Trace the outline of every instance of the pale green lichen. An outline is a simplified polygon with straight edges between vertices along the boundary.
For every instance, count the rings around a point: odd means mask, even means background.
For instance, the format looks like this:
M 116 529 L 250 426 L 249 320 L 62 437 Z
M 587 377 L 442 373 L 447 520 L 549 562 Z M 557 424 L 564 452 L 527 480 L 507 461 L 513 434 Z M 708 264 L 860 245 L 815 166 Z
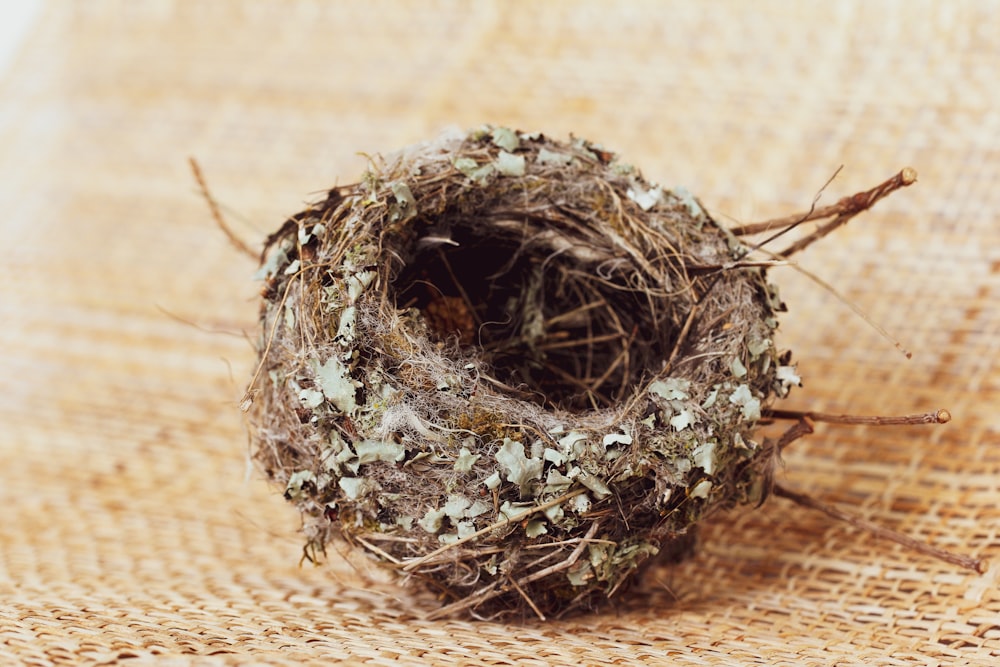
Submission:
M 543 463 L 540 458 L 526 456 L 523 443 L 505 438 L 502 446 L 498 451 L 495 457 L 506 480 L 517 485 L 522 498 L 530 496 L 532 483 L 542 477 Z
M 291 500 L 298 500 L 302 495 L 304 486 L 311 485 L 315 487 L 316 479 L 316 475 L 310 470 L 302 470 L 294 473 L 289 477 L 284 493 L 285 497 Z
M 525 172 L 525 168 L 526 164 L 524 156 L 501 151 L 496 159 L 494 165 L 497 172 L 502 175 L 507 176 L 523 176 Z
M 346 414 L 355 414 L 358 408 L 355 394 L 359 383 L 352 379 L 348 368 L 335 356 L 330 356 L 325 363 L 316 367 L 315 372 L 319 385 L 326 399 L 339 409 Z
M 488 163 L 481 165 L 473 158 L 459 158 L 454 161 L 453 166 L 459 171 L 472 180 L 478 183 L 484 183 L 495 171 L 494 164 Z
M 669 424 L 677 431 L 682 431 L 696 421 L 693 411 L 685 409 L 672 416 L 669 420 Z
M 558 166 L 568 166 L 573 162 L 573 158 L 572 154 L 552 151 L 546 148 L 541 148 L 536 157 L 536 162 L 541 165 Z
M 481 458 L 481 454 L 473 454 L 467 446 L 462 446 L 452 468 L 457 472 L 466 473 L 472 470 L 476 462 Z
M 492 130 L 491 135 L 492 143 L 505 151 L 510 152 L 517 150 L 520 145 L 520 140 L 516 132 L 508 128 L 502 127 L 497 127 Z
M 643 211 L 649 211 L 664 201 L 664 190 L 659 186 L 646 187 L 636 180 L 627 191 L 627 196 L 639 205 Z
M 679 378 L 670 377 L 665 379 L 652 382 L 649 386 L 649 391 L 667 400 L 683 400 L 689 398 L 690 380 Z
M 706 474 L 711 475 L 716 472 L 716 450 L 717 444 L 713 441 L 708 441 L 697 446 L 692 454 L 692 460 L 695 466 L 701 468 Z
M 395 201 L 389 207 L 389 219 L 393 222 L 401 222 L 409 220 L 417 215 L 417 204 L 410 188 L 405 182 L 400 181 L 390 184 L 391 192 Z
M 689 496 L 693 498 L 707 499 L 713 487 L 713 482 L 710 480 L 703 480 L 705 479 L 699 481 L 690 489 Z
M 770 348 L 773 342 L 768 338 L 759 338 L 748 343 L 747 348 L 751 356 L 751 359 L 756 360 Z
M 736 389 L 730 396 L 729 400 L 732 404 L 740 406 L 743 418 L 749 421 L 755 421 L 760 419 L 761 415 L 761 409 L 760 400 L 752 395 L 749 385 L 741 384 Z
M 606 482 L 596 475 L 588 471 L 577 468 L 573 468 L 578 472 L 575 476 L 576 480 L 591 491 L 599 499 L 604 498 L 611 495 L 611 491 Z
M 392 462 L 398 462 L 402 460 L 405 455 L 405 449 L 403 445 L 398 443 L 372 440 L 363 440 L 355 444 L 355 450 L 359 463 L 363 465 L 377 461 Z
M 548 531 L 545 520 L 535 519 L 528 522 L 525 527 L 525 535 L 529 538 L 535 538 L 547 533 Z
M 445 509 L 441 508 L 428 510 L 421 519 L 417 522 L 420 527 L 427 532 L 433 534 L 437 533 L 441 529 L 446 513 Z
M 633 440 L 632 435 L 623 429 L 623 432 L 617 433 L 610 433 L 604 436 L 602 440 L 603 445 L 606 447 L 616 444 L 622 444 L 627 445 L 632 444 Z
M 368 482 L 365 478 L 341 477 L 338 481 L 338 485 L 345 495 L 348 500 L 356 500 L 364 495 Z

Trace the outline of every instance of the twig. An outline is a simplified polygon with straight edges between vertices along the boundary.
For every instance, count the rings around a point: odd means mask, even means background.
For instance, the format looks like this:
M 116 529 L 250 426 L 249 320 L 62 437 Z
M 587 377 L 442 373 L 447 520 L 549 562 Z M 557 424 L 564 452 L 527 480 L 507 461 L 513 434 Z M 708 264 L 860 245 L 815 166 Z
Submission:
M 843 295 L 829 283 L 810 271 L 797 264 L 792 262 L 791 267 L 831 294 L 849 308 L 908 359 L 912 359 L 912 352 L 903 346 L 901 342 L 890 334 L 887 330 L 872 319 L 858 306 Z
M 258 260 L 258 254 L 254 251 L 241 239 L 235 234 L 225 221 L 222 215 L 218 204 L 210 192 L 201 170 L 195 158 L 189 156 L 189 163 L 194 176 L 199 186 L 202 195 L 206 201 L 209 207 L 213 218 L 218 226 L 226 236 L 232 245 L 239 251 L 255 260 Z
M 515 579 L 509 577 L 509 582 L 512 586 L 521 596 L 535 613 L 539 619 L 543 622 L 547 620 L 546 617 L 531 598 L 518 583 Z
M 458 611 L 475 607 L 489 599 L 493 598 L 502 593 L 499 589 L 499 582 L 495 582 L 472 594 L 467 596 L 457 601 L 441 607 L 428 613 L 423 616 L 424 620 L 434 620 L 448 616 Z
M 894 176 L 872 189 L 843 199 L 837 204 L 843 209 L 834 220 L 820 227 L 810 234 L 795 242 L 782 251 L 778 253 L 781 257 L 786 258 L 799 251 L 804 249 L 844 224 L 860 213 L 870 208 L 881 199 L 899 189 L 910 185 L 916 182 L 917 175 L 914 169 L 908 167 L 903 169 Z
M 276 309 L 274 309 L 274 318 L 267 337 L 265 346 L 260 355 L 260 359 L 254 374 L 252 377 L 247 390 L 240 402 L 240 408 L 242 412 L 247 412 L 251 406 L 258 390 L 254 387 L 264 367 L 271 348 L 279 325 L 282 320 L 281 314 L 290 293 L 293 281 L 289 280 L 285 287 L 283 295 Z M 299 272 L 304 271 L 301 266 Z
M 776 484 L 773 488 L 773 492 L 776 496 L 783 497 L 797 504 L 810 509 L 817 510 L 835 519 L 845 522 L 854 527 L 859 528 L 877 537 L 889 540 L 912 550 L 981 574 L 986 571 L 986 560 L 960 555 L 934 546 L 893 530 L 876 524 L 822 502 L 810 496 L 795 492 Z
M 440 554 L 464 544 L 492 531 L 521 521 L 529 516 L 555 506 L 585 492 L 587 488 L 578 488 L 563 495 L 534 507 L 528 509 L 514 516 L 506 518 L 457 540 L 447 544 L 405 564 L 401 570 L 410 572 Z
M 777 409 L 771 409 L 764 412 L 764 416 L 779 419 L 797 420 L 805 418 L 821 422 L 845 424 L 883 426 L 935 424 L 946 424 L 952 419 L 949 411 L 944 409 L 926 413 L 900 416 L 867 416 L 835 414 Z
M 558 571 L 569 568 L 578 560 L 584 549 L 590 544 L 593 537 L 596 534 L 600 524 L 599 520 L 593 522 L 581 542 L 565 560 L 526 576 L 519 580 L 522 586 L 544 578 Z
M 695 318 L 700 302 L 696 299 L 692 304 L 691 308 L 673 346 L 671 353 L 665 365 L 663 375 L 673 368 L 673 365 L 680 352 L 694 322 Z M 709 290 L 713 287 L 718 278 L 716 278 L 709 286 L 702 298 L 706 298 Z
M 802 416 L 799 421 L 783 433 L 777 441 L 776 446 L 779 452 L 783 451 L 785 447 L 801 437 L 814 433 L 813 423 L 808 416 Z
M 518 592 L 527 598 L 522 587 L 570 567 L 579 559 L 587 545 L 590 544 L 600 525 L 600 521 L 594 521 L 578 545 L 567 558 L 560 562 L 514 581 L 512 578 L 508 580 Z M 488 600 L 503 594 L 507 589 L 496 582 L 465 598 L 433 611 L 424 617 L 428 620 L 432 620 L 446 616 L 458 611 L 475 607 Z M 541 616 L 539 610 L 529 601 L 530 606 Z
M 741 256 L 745 256 L 755 251 L 760 249 L 774 240 L 787 233 L 796 227 L 813 218 L 819 200 L 826 189 L 836 178 L 844 166 L 840 165 L 817 192 L 811 204 L 809 211 L 802 215 L 779 231 L 759 242 L 754 246 L 746 250 Z
M 862 211 L 872 207 L 877 201 L 899 188 L 915 183 L 918 175 L 914 169 L 907 167 L 883 183 L 867 191 L 843 198 L 834 204 L 819 208 L 814 207 L 818 199 L 814 199 L 812 208 L 805 214 L 796 214 L 757 223 L 752 223 L 732 228 L 728 231 L 737 236 L 752 235 L 778 229 L 783 233 L 805 222 L 841 216 L 848 213 L 853 217 Z M 806 245 L 821 238 L 817 237 L 811 239 Z M 822 192 L 833 178 L 819 191 Z M 776 238 L 771 236 L 765 243 Z M 832 228 L 822 234 L 830 233 Z

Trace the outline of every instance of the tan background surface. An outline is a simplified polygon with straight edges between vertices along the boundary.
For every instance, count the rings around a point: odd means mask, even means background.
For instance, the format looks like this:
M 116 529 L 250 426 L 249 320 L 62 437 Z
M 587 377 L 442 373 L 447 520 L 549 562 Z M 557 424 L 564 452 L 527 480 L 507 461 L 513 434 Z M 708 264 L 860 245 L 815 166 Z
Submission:
M 974 2 L 434 3 L 149 2 L 51 2 L 0 84 L 0 612 L 0 663 L 89 663 L 155 657 L 223 664 L 334 660 L 453 664 L 631 664 L 669 656 L 677 664 L 988 664 L 1000 656 L 1000 309 L 1000 5 Z M 789 451 L 782 480 L 886 525 L 994 561 L 983 577 L 914 555 L 776 499 L 757 512 L 736 512 L 707 527 L 699 557 L 673 571 L 660 570 L 617 613 L 522 625 L 420 620 L 414 602 L 393 585 L 368 583 L 335 554 L 324 568 L 300 567 L 295 514 L 246 464 L 244 432 L 236 404 L 254 359 L 246 340 L 181 324 L 164 310 L 211 330 L 252 331 L 257 311 L 251 263 L 233 251 L 213 226 L 187 172 L 186 157 L 196 155 L 243 236 L 256 242 L 316 191 L 355 179 L 364 163 L 358 152 L 386 151 L 433 135 L 447 125 L 470 126 L 486 121 L 591 138 L 622 152 L 655 181 L 688 186 L 720 217 L 746 222 L 803 209 L 838 164 L 846 165 L 824 202 L 869 186 L 909 164 L 921 180 L 801 257 L 916 353 L 909 363 L 833 297 L 790 271 L 773 273 L 789 305 L 781 343 L 795 350 L 806 385 L 786 405 L 800 409 L 891 414 L 949 408 L 956 419 L 949 426 L 885 430 L 824 427 Z

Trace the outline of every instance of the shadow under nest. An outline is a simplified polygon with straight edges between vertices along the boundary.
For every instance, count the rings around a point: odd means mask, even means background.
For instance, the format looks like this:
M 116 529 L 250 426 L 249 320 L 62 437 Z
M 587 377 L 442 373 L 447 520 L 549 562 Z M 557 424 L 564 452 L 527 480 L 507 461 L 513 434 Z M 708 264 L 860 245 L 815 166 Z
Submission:
M 696 522 L 718 509 L 765 498 L 776 450 L 753 440 L 753 430 L 770 399 L 789 390 L 788 356 L 776 350 L 772 337 L 780 304 L 761 267 L 739 265 L 747 248 L 710 218 L 689 194 L 651 185 L 634 169 L 596 145 L 488 128 L 414 147 L 370 167 L 359 184 L 332 190 L 327 200 L 291 218 L 269 241 L 261 273 L 265 279 L 260 368 L 252 384 L 251 428 L 254 457 L 302 512 L 310 559 L 338 535 L 408 580 L 418 580 L 440 594 L 442 605 L 432 616 L 463 612 L 482 617 L 528 612 L 543 616 L 594 606 L 621 591 L 640 569 L 656 559 L 681 559 L 691 552 Z

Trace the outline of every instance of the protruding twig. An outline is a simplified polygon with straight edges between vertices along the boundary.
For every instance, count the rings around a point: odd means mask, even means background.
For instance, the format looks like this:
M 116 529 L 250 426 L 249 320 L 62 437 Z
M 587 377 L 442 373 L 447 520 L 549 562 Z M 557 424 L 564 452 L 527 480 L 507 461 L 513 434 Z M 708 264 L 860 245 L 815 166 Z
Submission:
M 814 431 L 813 423 L 808 416 L 803 415 L 797 423 L 783 433 L 779 438 L 776 445 L 779 452 L 783 451 L 785 447 L 800 438 L 806 435 L 812 434 Z
M 210 192 L 201 170 L 196 160 L 190 156 L 189 161 L 191 169 L 200 189 L 202 195 L 206 201 L 209 207 L 213 218 L 218 226 L 226 236 L 229 241 L 237 250 L 250 257 L 256 260 L 258 257 L 258 253 L 254 251 L 241 239 L 232 230 L 225 221 L 222 215 L 218 204 Z
M 836 414 L 778 409 L 771 409 L 764 412 L 764 416 L 776 419 L 795 420 L 800 420 L 804 418 L 822 422 L 857 425 L 889 426 L 904 425 L 943 424 L 947 423 L 952 419 L 949 411 L 945 409 L 919 414 L 896 416 L 868 416 Z
M 791 246 L 779 255 L 786 256 L 803 248 L 827 234 L 861 212 L 870 208 L 878 201 L 894 191 L 917 181 L 917 172 L 913 169 L 907 166 L 891 178 L 872 189 L 843 198 L 834 204 L 815 209 L 815 201 L 813 208 L 805 214 L 796 214 L 757 223 L 752 223 L 732 228 L 728 231 L 737 236 L 751 235 L 776 230 L 783 233 L 805 222 L 830 218 L 837 218 Z
M 776 239 L 782 236 L 808 220 L 815 219 L 814 216 L 817 209 L 816 207 L 820 198 L 827 188 L 839 174 L 844 165 L 840 165 L 817 192 L 812 202 L 809 210 L 804 214 L 800 214 L 796 220 L 786 225 L 780 230 L 760 241 L 745 251 L 744 256 L 762 248 Z
M 901 545 L 908 549 L 915 551 L 981 574 L 986 571 L 986 559 L 964 556 L 934 546 L 893 530 L 876 524 L 822 502 L 810 496 L 795 492 L 776 484 L 773 488 L 773 492 L 776 496 L 783 497 L 801 506 L 821 512 L 833 518 L 865 531 L 879 538 L 884 538 Z
M 539 619 L 544 622 L 548 619 L 546 617 L 541 611 L 536 604 L 523 588 L 518 583 L 516 579 L 509 577 L 509 582 L 516 592 L 523 598 Z
M 791 267 L 831 294 L 849 308 L 908 359 L 912 359 L 912 352 L 903 346 L 901 342 L 864 312 L 860 307 L 840 293 L 837 289 L 814 273 L 797 264 L 793 263 Z
M 812 233 L 793 243 L 785 249 L 778 253 L 782 258 L 786 258 L 824 237 L 860 213 L 870 208 L 881 199 L 899 189 L 910 185 L 916 182 L 917 175 L 914 169 L 908 167 L 903 169 L 894 176 L 872 189 L 840 200 L 836 205 L 841 209 L 833 220 L 821 226 Z

